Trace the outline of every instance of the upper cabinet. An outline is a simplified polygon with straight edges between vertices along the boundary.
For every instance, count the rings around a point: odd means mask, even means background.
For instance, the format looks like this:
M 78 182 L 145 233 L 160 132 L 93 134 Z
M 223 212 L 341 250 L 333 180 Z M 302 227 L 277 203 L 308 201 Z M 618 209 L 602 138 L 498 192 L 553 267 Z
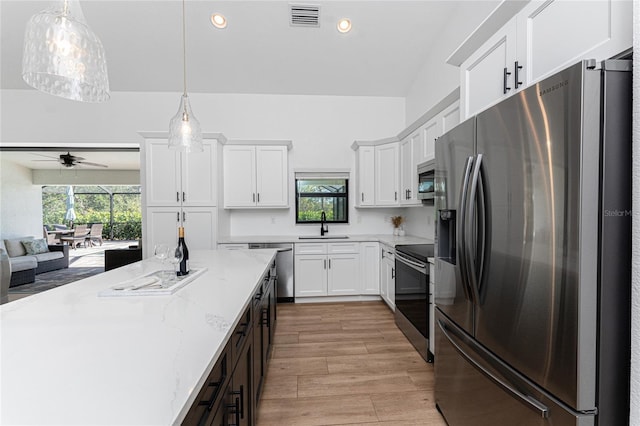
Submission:
M 224 208 L 285 208 L 289 206 L 288 195 L 288 151 L 291 147 L 291 142 L 273 142 L 263 143 L 244 141 L 230 141 L 223 147 L 224 179 Z
M 460 64 L 460 76 L 462 119 L 467 118 L 508 96 L 580 60 L 593 58 L 599 61 L 612 57 L 632 47 L 632 1 L 606 0 L 575 2 L 559 0 L 541 1 L 536 0 L 528 3 L 519 11 Z M 486 32 L 486 28 L 480 27 L 474 34 L 482 34 Z M 468 40 L 462 45 L 457 51 L 468 49 Z M 460 56 L 456 51 L 451 58 Z M 475 39 L 473 35 L 467 40 Z
M 394 206 L 399 205 L 400 186 L 399 177 L 399 144 L 398 142 L 375 146 L 375 195 L 376 205 L 381 206 Z
M 217 206 L 217 180 L 216 176 L 217 168 L 217 141 L 204 139 L 203 144 L 204 151 L 185 153 L 170 149 L 166 139 L 147 139 L 144 146 L 146 197 L 146 206 Z
M 356 165 L 357 175 L 356 186 L 357 190 L 356 197 L 356 205 L 361 206 L 375 206 L 375 146 L 360 146 L 356 152 Z
M 417 167 L 420 163 L 434 159 L 434 147 L 435 139 L 458 124 L 460 119 L 459 89 L 455 89 L 415 122 L 395 137 L 375 141 L 363 142 L 357 141 L 352 144 L 352 148 L 356 153 L 356 207 L 405 207 L 423 205 L 418 198 L 418 180 Z

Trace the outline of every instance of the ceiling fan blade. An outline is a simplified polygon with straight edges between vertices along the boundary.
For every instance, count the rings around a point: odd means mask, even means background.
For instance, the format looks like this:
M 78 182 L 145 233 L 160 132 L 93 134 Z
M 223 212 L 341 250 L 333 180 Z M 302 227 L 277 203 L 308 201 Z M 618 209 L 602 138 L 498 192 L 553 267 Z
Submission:
M 30 160 L 33 162 L 58 162 L 60 161 L 56 159 L 53 159 L 49 160 Z
M 103 164 L 89 162 L 83 161 L 77 161 L 76 164 L 91 166 L 97 167 L 108 168 L 108 166 Z
M 52 160 L 31 160 L 34 161 L 59 161 L 59 157 L 55 157 L 47 155 L 36 153 L 30 153 L 33 155 L 48 158 Z

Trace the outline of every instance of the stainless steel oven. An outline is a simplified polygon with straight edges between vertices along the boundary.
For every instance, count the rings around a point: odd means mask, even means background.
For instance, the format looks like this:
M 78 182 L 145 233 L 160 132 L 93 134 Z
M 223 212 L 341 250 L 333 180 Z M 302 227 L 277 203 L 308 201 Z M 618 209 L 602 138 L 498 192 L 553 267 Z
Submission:
M 404 245 L 396 246 L 395 269 L 396 273 L 395 280 L 395 322 L 411 342 L 424 359 L 429 362 L 433 362 L 433 354 L 429 351 L 430 327 L 431 322 L 429 305 L 430 301 L 429 286 L 429 271 L 427 258 L 433 256 L 433 244 L 421 244 L 419 245 Z

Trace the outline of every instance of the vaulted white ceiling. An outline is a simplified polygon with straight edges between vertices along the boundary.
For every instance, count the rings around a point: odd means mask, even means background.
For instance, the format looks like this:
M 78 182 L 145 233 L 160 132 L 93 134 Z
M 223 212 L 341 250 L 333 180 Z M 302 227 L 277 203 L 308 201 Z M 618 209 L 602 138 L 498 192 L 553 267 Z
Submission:
M 187 0 L 187 37 L 188 91 L 192 93 L 249 93 L 374 96 L 406 96 L 444 27 L 455 20 L 458 8 L 477 8 L 477 25 L 499 1 L 399 1 L 272 1 L 209 1 Z M 176 0 L 134 1 L 112 0 L 85 0 L 80 2 L 89 25 L 102 41 L 106 51 L 111 91 L 181 92 L 182 88 L 181 2 Z M 30 89 L 21 79 L 22 46 L 25 26 L 30 16 L 50 6 L 51 2 L 20 0 L 2 0 L 0 4 L 1 88 L 6 89 Z M 320 28 L 298 28 L 289 25 L 289 3 L 320 5 Z M 228 18 L 228 28 L 217 30 L 210 22 L 212 12 L 221 12 Z M 336 31 L 336 21 L 342 17 L 350 17 L 354 29 L 346 35 Z

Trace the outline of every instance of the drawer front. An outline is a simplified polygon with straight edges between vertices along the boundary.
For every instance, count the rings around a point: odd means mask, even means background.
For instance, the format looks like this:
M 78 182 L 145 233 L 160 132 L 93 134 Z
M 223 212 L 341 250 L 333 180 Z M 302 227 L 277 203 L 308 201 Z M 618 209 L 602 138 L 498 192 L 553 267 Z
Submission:
M 248 249 L 250 245 L 246 244 L 218 244 L 218 249 L 223 250 L 239 250 Z
M 224 391 L 230 379 L 231 367 L 231 355 L 230 344 L 227 344 L 213 368 L 186 417 L 182 425 L 196 425 L 208 423 L 207 419 L 213 416 L 216 411 L 219 402 L 225 395 Z
M 295 244 L 295 254 L 327 254 L 327 243 L 302 243 L 300 244 Z
M 234 330 L 231 340 L 232 365 L 235 366 L 239 356 L 246 342 L 252 338 L 251 332 L 252 328 L 252 308 L 251 304 L 245 310 L 241 317 L 241 318 Z
M 340 254 L 359 253 L 359 249 L 360 243 L 328 243 L 328 254 Z

